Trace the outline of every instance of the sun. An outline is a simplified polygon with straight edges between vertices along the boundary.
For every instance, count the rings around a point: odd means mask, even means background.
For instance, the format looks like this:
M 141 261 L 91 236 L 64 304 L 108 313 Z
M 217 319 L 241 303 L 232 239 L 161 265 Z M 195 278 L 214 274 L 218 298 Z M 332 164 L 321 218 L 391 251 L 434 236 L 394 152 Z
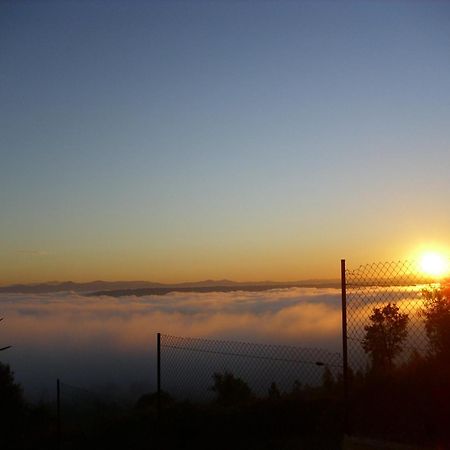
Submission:
M 433 252 L 428 252 L 423 254 L 420 260 L 420 266 L 423 273 L 427 275 L 437 277 L 441 277 L 447 274 L 449 270 L 449 264 L 447 260 L 441 254 Z

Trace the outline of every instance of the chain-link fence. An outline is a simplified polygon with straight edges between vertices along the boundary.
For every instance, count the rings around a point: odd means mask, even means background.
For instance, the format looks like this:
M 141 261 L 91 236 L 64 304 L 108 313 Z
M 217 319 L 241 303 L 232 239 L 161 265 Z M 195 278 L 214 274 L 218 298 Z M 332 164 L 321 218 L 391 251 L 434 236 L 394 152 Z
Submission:
M 80 448 L 146 448 L 146 443 L 151 443 L 152 448 L 210 448 L 212 442 L 217 449 L 233 448 L 292 448 L 288 447 L 328 450 L 339 448 L 342 397 L 338 379 L 342 370 L 342 359 L 340 354 L 321 349 L 303 348 L 291 346 L 254 344 L 250 343 L 158 335 L 158 391 L 144 394 L 132 405 L 126 406 L 113 401 L 110 393 L 101 393 L 57 380 L 57 403 L 56 438 L 59 449 Z
M 448 279 L 443 275 L 450 266 L 446 261 L 437 259 L 429 261 L 404 261 L 370 264 L 346 270 L 343 287 L 346 295 L 348 374 L 350 418 L 350 427 L 352 431 L 404 440 L 421 441 L 425 442 L 446 439 L 441 417 L 450 418 L 450 407 L 443 404 L 442 398 L 450 399 L 450 373 L 448 369 L 450 352 L 450 301 Z
M 394 354 L 398 363 L 410 357 L 412 352 L 417 352 L 423 355 L 427 352 L 428 346 L 423 310 L 424 306 L 424 291 L 431 291 L 439 287 L 442 281 L 438 278 L 425 273 L 418 262 L 404 261 L 363 265 L 354 270 L 347 270 L 346 275 L 347 303 L 347 321 L 348 355 L 349 366 L 355 371 L 364 370 L 371 364 L 370 355 L 364 351 L 364 340 L 367 333 L 366 327 L 374 323 L 369 319 L 377 307 L 380 311 L 389 304 L 394 305 L 398 308 L 398 313 L 407 317 L 406 330 L 406 338 L 402 341 L 400 350 Z
M 235 378 L 244 381 L 254 397 L 266 397 L 276 389 L 281 393 L 287 393 L 301 386 L 319 386 L 323 381 L 325 371 L 335 377 L 342 371 L 342 358 L 340 354 L 317 348 L 307 348 L 279 345 L 270 345 L 223 340 L 204 339 L 164 335 L 160 335 L 161 361 L 161 389 L 177 399 L 187 399 L 199 402 L 211 401 L 218 395 L 215 385 L 220 381 L 216 375 L 230 374 Z
M 340 354 L 320 349 L 219 340 L 192 338 L 157 334 L 160 423 L 169 428 L 174 436 L 188 436 L 196 441 L 195 448 L 210 448 L 212 441 L 215 448 L 298 448 L 328 450 L 340 448 L 340 438 L 342 430 L 342 358 Z

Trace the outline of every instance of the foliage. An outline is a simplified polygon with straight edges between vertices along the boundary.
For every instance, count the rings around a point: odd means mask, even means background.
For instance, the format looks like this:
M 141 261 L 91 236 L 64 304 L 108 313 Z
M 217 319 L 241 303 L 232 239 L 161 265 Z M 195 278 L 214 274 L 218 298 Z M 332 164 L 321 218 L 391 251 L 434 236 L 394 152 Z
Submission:
M 9 365 L 0 362 L 0 394 L 3 402 L 19 402 L 22 397 L 22 390 L 19 384 L 15 383 L 14 378 L 14 374 L 11 369 Z
M 325 369 L 322 376 L 322 387 L 327 391 L 329 391 L 335 387 L 336 382 L 334 377 L 333 374 L 328 366 L 325 366 Z
M 292 390 L 292 394 L 295 395 L 301 394 L 305 388 L 305 387 L 301 381 L 297 380 L 295 380 L 293 384 Z
M 450 355 L 450 287 L 444 287 L 442 288 L 435 288 L 422 291 L 423 296 L 425 303 L 422 313 L 425 319 L 425 327 L 430 346 L 430 352 L 432 356 L 441 357 L 446 360 Z
M 143 394 L 138 400 L 135 405 L 135 408 L 139 410 L 154 409 L 156 410 L 158 402 L 158 393 L 156 392 L 151 393 Z M 161 407 L 168 407 L 174 403 L 173 399 L 168 392 L 162 390 L 160 393 L 159 399 L 161 403 Z
M 366 353 L 370 354 L 372 361 L 372 370 L 380 372 L 384 372 L 393 368 L 395 358 L 402 350 L 402 345 L 407 336 L 407 326 L 409 319 L 408 314 L 400 312 L 398 306 L 392 303 L 389 303 L 381 308 L 374 308 L 371 316 L 369 317 L 371 324 L 364 327 L 366 333 L 362 343 L 363 348 Z
M 0 351 L 3 351 L 8 349 L 12 346 L 4 346 L 6 347 L 2 347 L 1 346 Z M 0 321 L 4 320 L 3 319 L 3 317 L 0 317 Z
M 3 431 L 1 435 L 2 441 L 6 448 L 19 445 L 18 440 L 20 437 L 25 410 L 25 405 L 21 386 L 15 382 L 13 373 L 9 365 L 0 362 L 0 425 Z
M 268 397 L 271 399 L 277 399 L 281 398 L 281 394 L 275 382 L 272 382 L 269 388 L 268 393 Z
M 249 400 L 252 396 L 251 390 L 246 382 L 239 378 L 228 372 L 222 373 L 214 373 L 213 376 L 214 383 L 211 390 L 217 394 L 217 401 L 222 404 L 229 405 L 237 404 Z

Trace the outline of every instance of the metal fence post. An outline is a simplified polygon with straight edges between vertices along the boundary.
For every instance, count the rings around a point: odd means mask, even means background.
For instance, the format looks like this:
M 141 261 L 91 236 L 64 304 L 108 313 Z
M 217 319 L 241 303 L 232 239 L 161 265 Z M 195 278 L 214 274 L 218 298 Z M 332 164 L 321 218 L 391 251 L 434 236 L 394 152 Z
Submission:
M 341 259 L 341 290 L 342 312 L 342 341 L 343 371 L 344 409 L 344 433 L 349 435 L 349 391 L 348 368 L 347 338 L 347 310 L 346 287 L 346 263 L 345 259 Z
M 57 449 L 59 450 L 61 447 L 61 412 L 60 391 L 60 381 L 58 377 L 56 385 L 56 396 L 57 416 Z
M 161 416 L 161 333 L 157 333 L 157 412 L 158 420 Z

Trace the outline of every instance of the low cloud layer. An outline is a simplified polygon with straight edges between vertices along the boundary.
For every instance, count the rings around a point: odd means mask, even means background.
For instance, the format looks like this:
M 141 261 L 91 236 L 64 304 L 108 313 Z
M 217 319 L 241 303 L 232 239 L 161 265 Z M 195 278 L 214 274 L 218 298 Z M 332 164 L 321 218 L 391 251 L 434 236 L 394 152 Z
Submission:
M 332 350 L 340 350 L 340 292 L 335 289 L 290 288 L 259 292 L 201 293 L 173 293 L 165 296 L 127 297 L 87 297 L 74 293 L 36 295 L 0 294 L 0 314 L 6 318 L 0 326 L 0 343 L 14 347 L 2 355 L 3 361 L 9 362 L 27 389 L 35 393 L 43 389 L 50 389 L 57 376 L 73 383 L 90 386 L 111 383 L 128 385 L 135 382 L 151 385 L 154 381 L 155 343 L 156 333 L 195 337 L 215 338 L 277 344 L 323 347 Z

